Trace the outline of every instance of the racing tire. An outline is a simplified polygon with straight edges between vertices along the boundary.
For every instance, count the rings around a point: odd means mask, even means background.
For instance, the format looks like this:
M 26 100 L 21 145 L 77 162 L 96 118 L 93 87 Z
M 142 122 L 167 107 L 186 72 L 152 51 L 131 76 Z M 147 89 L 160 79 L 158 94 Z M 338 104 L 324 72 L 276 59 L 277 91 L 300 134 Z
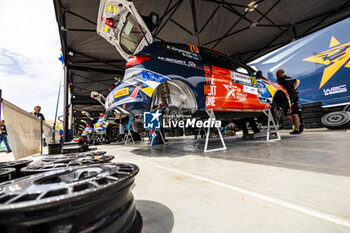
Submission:
M 119 125 L 115 124 L 109 124 L 107 128 L 107 134 L 106 134 L 109 141 L 112 142 L 117 142 L 120 137 L 119 132 Z
M 0 232 L 104 232 L 140 233 L 142 225 L 142 220 L 141 216 L 136 209 L 134 198 L 132 192 L 134 181 L 139 169 L 136 165 L 124 163 L 117 163 L 113 164 L 103 164 L 83 166 L 38 174 L 17 179 L 0 184 L 0 188 L 2 191 L 0 198 Z
M 301 108 L 303 109 L 304 108 L 312 108 L 310 107 L 314 108 L 318 107 L 322 107 L 322 102 L 311 102 L 309 103 L 301 104 Z
M 193 132 L 191 131 L 194 131 L 190 128 L 185 128 L 185 136 L 189 136 L 193 134 Z
M 282 107 L 277 104 L 278 103 L 273 102 L 271 105 L 271 110 L 273 117 L 275 121 L 278 125 L 281 125 L 283 121 L 284 111 Z
M 289 120 L 283 119 L 282 122 L 283 129 L 292 129 L 293 127 L 293 125 Z
M 305 112 L 307 113 L 302 112 L 301 114 L 304 120 L 305 119 L 312 118 L 317 118 L 315 117 L 320 118 L 322 118 L 324 114 L 322 114 L 324 113 L 319 111 L 317 112 Z
M 320 107 L 312 107 L 310 108 L 302 108 L 301 110 L 302 114 L 308 113 L 319 112 L 323 112 L 323 109 Z
M 142 138 L 141 137 L 140 133 L 134 132 L 132 129 L 131 133 L 133 137 L 134 141 L 141 141 Z
M 304 122 L 304 127 L 307 129 L 322 128 L 324 127 L 322 123 L 318 122 L 313 122 L 315 123 L 311 123 L 305 124 Z
M 59 156 L 48 156 L 42 159 L 41 162 L 37 162 L 22 168 L 21 168 L 20 172 L 24 175 L 28 175 L 46 172 L 53 171 L 61 169 L 65 169 L 73 167 L 80 166 L 96 164 L 106 164 L 115 158 L 111 155 L 95 155 L 91 156 L 91 155 L 85 156 L 87 155 L 82 156 L 78 154 L 77 155 Z
M 183 129 L 181 128 L 178 128 L 174 129 L 175 138 L 176 137 L 183 136 Z
M 3 167 L 1 168 L 0 169 L 0 182 L 2 182 L 6 181 L 11 180 L 13 175 L 16 171 L 16 169 L 15 168 Z
M 324 126 L 330 129 L 346 129 L 350 127 L 350 112 L 342 111 L 338 111 L 334 112 L 331 112 L 322 117 L 321 121 Z
M 305 124 L 320 123 L 321 123 L 321 118 L 319 117 L 314 117 L 316 118 L 311 118 L 303 119 L 303 123 Z
M 24 175 L 19 171 L 23 168 L 27 166 L 33 162 L 33 160 L 19 160 L 17 161 L 12 161 L 4 162 L 0 162 L 0 169 L 3 168 L 11 168 L 15 169 L 15 172 L 12 174 L 11 172 L 11 179 L 22 177 Z

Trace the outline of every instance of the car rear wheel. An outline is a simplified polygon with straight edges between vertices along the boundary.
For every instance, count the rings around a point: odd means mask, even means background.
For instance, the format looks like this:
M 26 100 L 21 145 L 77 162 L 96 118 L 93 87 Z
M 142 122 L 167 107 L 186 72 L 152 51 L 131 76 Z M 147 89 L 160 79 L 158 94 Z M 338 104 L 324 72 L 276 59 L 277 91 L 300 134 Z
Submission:
M 280 124 L 282 124 L 284 113 L 284 112 L 281 106 L 280 106 L 274 102 L 273 102 L 271 106 L 271 111 L 275 121 L 275 123 Z
M 152 111 L 154 111 L 162 109 L 162 106 L 175 106 L 179 108 L 184 114 L 191 114 L 195 113 L 198 109 L 196 99 L 194 95 L 192 90 L 184 83 L 178 80 L 170 80 L 163 84 L 167 85 L 167 88 L 164 88 L 162 91 L 161 85 L 154 91 L 151 102 L 150 109 Z M 168 95 L 170 100 L 168 104 L 164 99 L 164 94 Z M 164 89 L 165 89 L 166 94 L 164 93 Z

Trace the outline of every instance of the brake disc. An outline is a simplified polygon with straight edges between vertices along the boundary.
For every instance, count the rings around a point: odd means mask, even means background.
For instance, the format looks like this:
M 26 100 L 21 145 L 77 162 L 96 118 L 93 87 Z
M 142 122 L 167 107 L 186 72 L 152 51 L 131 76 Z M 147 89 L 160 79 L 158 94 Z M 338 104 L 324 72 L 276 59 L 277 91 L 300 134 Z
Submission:
M 136 165 L 123 163 L 112 163 L 108 164 L 98 164 L 57 170 L 28 176 L 0 184 L 0 232 L 43 232 L 58 233 L 81 232 L 130 232 L 135 228 L 135 224 L 139 224 L 133 196 L 131 192 L 135 177 L 139 170 Z
M 0 182 L 3 182 L 11 179 L 13 174 L 17 171 L 16 170 L 15 168 L 9 168 L 4 167 L 0 168 Z
M 24 174 L 32 174 L 44 172 L 51 171 L 64 168 L 69 168 L 69 167 L 85 165 L 102 163 L 106 163 L 114 159 L 114 156 L 108 155 L 104 155 L 100 156 L 78 156 L 74 158 L 66 158 L 61 156 L 53 157 L 55 156 L 50 156 L 45 159 L 45 161 L 49 161 L 50 162 L 39 163 L 35 163 L 26 167 L 22 168 L 20 171 Z M 41 160 L 44 161 L 44 159 Z

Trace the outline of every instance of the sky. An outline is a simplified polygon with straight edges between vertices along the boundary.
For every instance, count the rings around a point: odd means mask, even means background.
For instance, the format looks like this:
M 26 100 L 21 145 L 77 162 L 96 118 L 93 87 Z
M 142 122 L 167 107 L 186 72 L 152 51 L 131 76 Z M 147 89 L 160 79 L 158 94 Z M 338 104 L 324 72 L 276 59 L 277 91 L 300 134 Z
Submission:
M 35 105 L 40 105 L 45 118 L 50 120 L 54 120 L 59 84 L 63 76 L 62 63 L 58 60 L 61 48 L 57 24 L 52 0 L 36 0 L 32 1 L 24 0 L 18 0 L 14 1 L 6 0 L 0 0 L 0 89 L 2 89 L 2 97 L 26 111 L 32 111 Z M 61 95 L 58 116 L 63 114 L 63 95 Z

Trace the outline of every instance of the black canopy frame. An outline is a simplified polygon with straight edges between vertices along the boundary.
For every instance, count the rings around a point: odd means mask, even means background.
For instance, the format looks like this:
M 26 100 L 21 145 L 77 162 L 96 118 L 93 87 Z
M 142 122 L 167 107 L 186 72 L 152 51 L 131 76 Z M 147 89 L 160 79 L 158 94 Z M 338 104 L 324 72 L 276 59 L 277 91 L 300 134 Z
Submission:
M 253 60 L 267 53 L 350 16 L 350 0 L 257 0 L 253 1 L 249 0 L 133 0 L 134 3 L 140 14 L 146 16 L 153 12 L 159 14 L 159 23 L 152 33 L 155 40 L 172 42 L 189 43 L 222 51 L 245 62 Z M 90 98 L 90 91 L 99 91 L 106 96 L 116 79 L 124 75 L 125 62 L 114 47 L 96 33 L 97 17 L 99 4 L 99 0 L 53 0 L 62 48 L 65 68 L 64 131 L 68 133 L 68 116 L 69 102 L 72 107 L 72 125 L 75 119 L 82 119 L 81 110 L 88 109 L 95 115 L 104 110 L 96 100 Z M 72 98 L 68 101 L 68 89 L 69 85 Z

